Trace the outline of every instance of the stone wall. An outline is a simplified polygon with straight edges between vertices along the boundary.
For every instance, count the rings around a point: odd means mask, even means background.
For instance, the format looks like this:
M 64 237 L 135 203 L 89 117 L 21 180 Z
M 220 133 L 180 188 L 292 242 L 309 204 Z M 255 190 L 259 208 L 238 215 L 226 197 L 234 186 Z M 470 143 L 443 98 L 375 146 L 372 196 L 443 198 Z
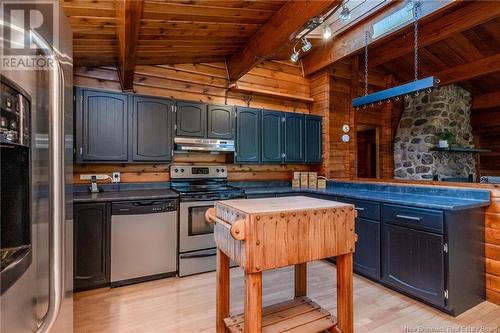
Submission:
M 432 152 L 430 148 L 435 147 L 438 141 L 436 134 L 448 130 L 456 136 L 454 146 L 465 147 L 473 147 L 473 137 L 470 122 L 470 93 L 457 85 L 449 85 L 416 97 L 412 96 L 405 100 L 404 110 L 397 130 L 394 145 L 395 179 L 432 180 L 433 175 L 438 175 L 439 179 L 450 177 L 466 177 L 470 174 L 475 175 L 475 159 L 473 154 L 466 153 Z

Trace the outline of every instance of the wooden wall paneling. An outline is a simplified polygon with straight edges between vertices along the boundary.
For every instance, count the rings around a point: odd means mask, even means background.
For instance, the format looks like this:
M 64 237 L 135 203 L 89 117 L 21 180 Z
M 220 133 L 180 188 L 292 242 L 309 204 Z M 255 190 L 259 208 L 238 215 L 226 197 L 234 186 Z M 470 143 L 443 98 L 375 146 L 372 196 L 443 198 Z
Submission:
M 349 162 L 350 166 L 349 173 L 350 177 L 354 177 L 358 176 L 358 157 L 357 155 L 358 151 L 357 147 L 358 143 L 357 138 L 357 128 L 356 124 L 357 112 L 352 106 L 352 103 L 350 103 L 349 110 L 349 125 L 351 129 L 349 133 L 351 139 L 349 145 Z M 356 92 L 359 81 L 359 57 L 353 56 L 351 59 L 351 77 L 350 96 L 351 100 L 357 96 Z
M 163 65 L 156 66 L 137 65 L 135 69 L 134 82 L 134 91 L 140 94 L 185 100 L 200 101 L 208 103 L 248 106 L 248 95 L 227 91 L 228 82 L 226 68 L 224 62 L 212 63 Z M 231 158 L 225 154 L 216 155 L 205 153 L 174 154 L 174 163 L 193 164 L 228 164 L 229 180 L 290 180 L 294 171 L 309 171 L 312 167 L 304 165 L 234 165 Z M 301 66 L 281 61 L 264 61 L 242 78 L 246 83 L 264 85 L 269 90 L 278 90 L 283 89 L 292 93 L 310 97 L 310 80 L 303 77 Z M 114 170 L 122 173 L 121 182 L 169 181 L 169 164 L 87 164 L 74 166 L 74 183 L 87 183 L 79 180 L 79 175 L 85 173 L 104 173 L 110 175 Z M 96 68 L 78 67 L 74 69 L 74 85 L 116 91 L 121 91 L 117 67 L 100 67 Z M 283 111 L 309 113 L 309 104 L 261 96 L 252 96 L 249 103 L 251 107 L 264 108 Z
M 350 58 L 341 62 L 334 64 L 331 69 L 332 73 L 330 81 L 331 86 L 330 93 L 330 110 L 329 114 L 330 120 L 329 128 L 330 132 L 330 156 L 329 177 L 342 178 L 350 178 L 350 149 L 351 143 L 346 143 L 341 140 L 343 134 L 342 125 L 350 123 L 351 95 L 351 78 L 347 79 L 340 77 L 335 74 L 335 68 L 338 66 L 351 66 Z M 349 135 L 353 134 L 350 131 Z
M 212 64 L 189 64 L 150 66 L 137 65 L 134 80 L 134 91 L 146 95 L 178 99 L 198 101 L 217 104 L 227 104 L 247 107 L 250 96 L 250 107 L 274 109 L 284 111 L 308 113 L 310 108 L 307 103 L 262 96 L 252 96 L 227 90 L 228 81 L 224 62 Z M 247 82 L 253 84 L 258 82 L 267 84 L 266 90 L 278 92 L 283 89 L 299 96 L 310 97 L 310 87 L 309 80 L 304 78 L 296 65 L 289 65 L 282 62 L 270 61 L 264 63 L 250 72 L 250 76 L 242 78 Z M 114 90 L 120 90 L 118 75 L 115 68 L 109 67 L 101 68 L 75 68 L 75 85 L 96 88 Z
M 329 177 L 330 153 L 330 116 L 329 112 L 330 108 L 330 74 L 328 70 L 323 70 L 311 77 L 311 97 L 313 97 L 314 101 L 311 105 L 310 113 L 312 114 L 321 116 L 323 121 L 322 132 L 322 150 L 323 148 L 322 157 L 322 164 L 318 166 L 313 166 L 313 170 L 324 176 Z

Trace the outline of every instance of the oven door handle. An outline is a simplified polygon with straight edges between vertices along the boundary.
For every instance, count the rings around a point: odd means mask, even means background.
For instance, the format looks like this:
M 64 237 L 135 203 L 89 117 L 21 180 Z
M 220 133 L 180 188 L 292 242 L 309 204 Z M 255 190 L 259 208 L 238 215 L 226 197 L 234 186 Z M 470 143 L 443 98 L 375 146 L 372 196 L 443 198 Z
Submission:
M 203 258 L 216 256 L 216 252 L 212 252 L 214 253 L 196 253 L 184 254 L 180 254 L 179 257 L 181 259 L 186 259 Z

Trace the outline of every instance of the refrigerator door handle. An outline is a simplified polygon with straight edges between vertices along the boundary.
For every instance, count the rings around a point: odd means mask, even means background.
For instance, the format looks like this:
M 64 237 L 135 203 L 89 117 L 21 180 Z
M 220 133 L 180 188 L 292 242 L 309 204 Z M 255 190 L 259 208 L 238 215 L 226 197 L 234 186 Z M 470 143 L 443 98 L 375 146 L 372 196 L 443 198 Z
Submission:
M 59 313 L 64 295 L 64 244 L 65 202 L 64 143 L 64 75 L 58 54 L 46 40 L 35 32 L 32 32 L 34 41 L 46 50 L 50 54 L 46 54 L 53 59 L 53 68 L 50 72 L 50 85 L 51 91 L 50 95 L 49 114 L 49 293 L 48 308 L 47 312 L 39 324 L 36 333 L 48 333 L 56 321 Z

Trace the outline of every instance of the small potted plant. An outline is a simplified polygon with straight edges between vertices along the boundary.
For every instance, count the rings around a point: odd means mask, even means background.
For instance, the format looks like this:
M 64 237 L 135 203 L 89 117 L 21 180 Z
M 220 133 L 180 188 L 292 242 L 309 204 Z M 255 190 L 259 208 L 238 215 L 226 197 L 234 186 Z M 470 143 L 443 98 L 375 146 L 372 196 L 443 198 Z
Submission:
M 446 130 L 437 134 L 438 142 L 438 147 L 443 148 L 448 148 L 454 141 L 455 135 L 448 130 Z

